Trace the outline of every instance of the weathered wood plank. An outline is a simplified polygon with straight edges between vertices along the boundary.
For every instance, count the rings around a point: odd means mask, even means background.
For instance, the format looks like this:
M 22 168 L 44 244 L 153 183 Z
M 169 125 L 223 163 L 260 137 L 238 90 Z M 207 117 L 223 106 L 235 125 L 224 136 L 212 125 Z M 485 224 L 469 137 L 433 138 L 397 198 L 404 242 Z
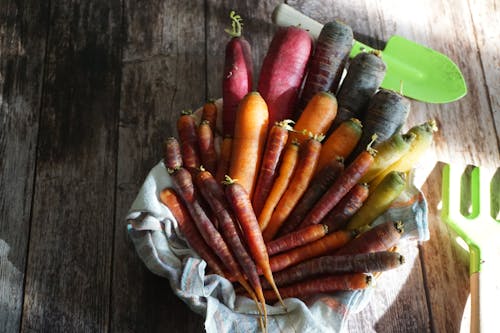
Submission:
M 490 105 L 493 115 L 497 136 L 497 146 L 500 147 L 500 70 L 500 52 L 499 48 L 500 42 L 500 35 L 498 32 L 500 29 L 500 24 L 498 19 L 498 15 L 491 14 L 494 13 L 498 14 L 500 4 L 497 0 L 481 1 L 468 1 L 470 12 L 474 25 L 474 30 L 485 81 L 484 89 L 488 95 L 490 101 Z
M 196 108 L 206 100 L 205 15 L 204 1 L 175 1 L 125 2 L 124 13 L 125 41 L 122 60 L 123 74 L 121 89 L 121 107 L 119 123 L 119 147 L 117 173 L 117 196 L 112 304 L 111 332 L 203 332 L 203 318 L 189 309 L 171 290 L 167 279 L 153 275 L 139 259 L 126 233 L 124 217 L 148 172 L 162 157 L 162 142 L 166 137 L 176 135 L 176 121 L 182 109 Z
M 22 324 L 21 331 L 68 332 L 103 332 L 109 328 L 109 314 L 115 187 L 116 153 L 120 79 L 120 31 L 122 10 L 120 1 L 101 2 L 97 1 L 73 2 L 57 2 L 51 6 L 46 68 L 44 78 L 44 92 L 40 123 L 40 140 L 38 150 L 34 201 Z
M 24 278 L 29 237 L 31 206 L 38 128 L 38 117 L 40 108 L 48 10 L 45 2 L 1 1 L 0 6 L 0 153 L 2 157 L 0 161 L 0 332 L 19 332 L 22 310 Z

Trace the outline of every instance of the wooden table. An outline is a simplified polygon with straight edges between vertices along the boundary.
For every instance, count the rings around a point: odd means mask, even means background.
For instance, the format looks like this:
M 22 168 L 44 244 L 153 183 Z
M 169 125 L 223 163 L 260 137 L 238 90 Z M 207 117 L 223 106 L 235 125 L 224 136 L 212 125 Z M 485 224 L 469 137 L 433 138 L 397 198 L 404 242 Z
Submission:
M 229 40 L 223 29 L 228 26 L 228 13 L 232 8 L 244 17 L 244 33 L 252 45 L 256 73 L 275 29 L 269 16 L 278 1 L 196 0 L 136 1 L 28 1 L 4 0 L 0 3 L 0 247 L 0 332 L 203 332 L 203 318 L 193 312 L 171 292 L 168 282 L 148 271 L 139 259 L 126 233 L 124 217 L 148 171 L 160 159 L 162 138 L 175 134 L 175 122 L 180 110 L 200 106 L 207 98 L 220 96 L 224 44 Z M 348 325 L 351 332 L 455 332 L 468 325 L 466 301 L 469 294 L 468 255 L 455 241 L 455 234 L 439 219 L 440 185 L 440 162 L 469 163 L 492 168 L 500 165 L 500 48 L 499 3 L 495 0 L 426 0 L 422 1 L 313 0 L 287 2 L 321 22 L 337 17 L 351 25 L 358 39 L 381 49 L 389 36 L 398 34 L 447 54 L 463 71 L 470 93 L 455 103 L 436 105 L 413 102 L 408 124 L 416 124 L 434 118 L 440 127 L 433 147 L 422 166 L 427 173 L 422 186 L 428 200 L 431 239 L 426 243 L 409 245 L 402 249 L 407 257 L 407 264 L 399 270 L 381 275 L 373 302 L 365 310 L 353 316 Z

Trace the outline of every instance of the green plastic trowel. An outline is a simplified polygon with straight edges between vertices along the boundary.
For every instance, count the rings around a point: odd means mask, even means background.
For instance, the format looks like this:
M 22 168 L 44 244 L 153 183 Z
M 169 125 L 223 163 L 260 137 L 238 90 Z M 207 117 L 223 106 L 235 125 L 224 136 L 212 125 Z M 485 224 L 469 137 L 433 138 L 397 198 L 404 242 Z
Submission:
M 406 96 L 416 100 L 431 103 L 448 103 L 462 98 L 468 91 L 463 77 L 456 64 L 443 54 L 399 36 L 393 36 L 388 41 L 383 51 L 378 50 L 387 67 L 386 75 L 380 87 L 400 92 Z M 282 3 L 275 8 L 272 15 L 273 22 L 280 26 L 298 25 L 307 30 L 313 38 L 318 38 L 323 25 L 286 4 Z M 350 54 L 351 58 L 361 52 L 370 51 L 374 49 L 355 40 Z

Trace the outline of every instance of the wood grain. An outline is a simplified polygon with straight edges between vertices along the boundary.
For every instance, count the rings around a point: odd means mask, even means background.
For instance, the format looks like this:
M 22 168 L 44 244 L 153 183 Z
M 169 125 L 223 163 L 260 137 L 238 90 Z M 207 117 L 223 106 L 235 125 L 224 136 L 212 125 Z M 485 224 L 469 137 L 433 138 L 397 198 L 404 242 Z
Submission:
M 109 311 L 115 190 L 116 149 L 117 141 L 117 114 L 119 106 L 120 68 L 120 26 L 122 9 L 120 1 L 98 2 L 87 1 L 80 3 L 58 3 L 50 8 L 49 30 L 43 99 L 39 126 L 40 138 L 38 145 L 31 232 L 22 323 L 21 331 L 66 332 L 105 332 L 109 325 Z
M 230 10 L 236 10 L 244 19 L 244 35 L 252 46 L 255 88 L 261 63 L 276 28 L 271 23 L 271 12 L 280 1 L 221 0 L 113 1 L 60 2 L 4 0 L 0 2 L 0 202 L 0 332 L 199 332 L 204 330 L 203 319 L 174 295 L 167 280 L 150 272 L 139 259 L 127 234 L 125 216 L 147 173 L 161 159 L 161 143 L 166 136 L 176 135 L 175 124 L 180 110 L 199 107 L 206 99 L 221 97 L 221 76 Z M 451 162 L 458 167 L 473 164 L 490 169 L 500 166 L 500 24 L 498 18 L 498 0 L 425 0 L 412 2 L 395 0 L 287 0 L 289 4 L 323 23 L 337 17 L 354 29 L 356 39 L 380 49 L 391 35 L 398 34 L 446 54 L 462 69 L 468 88 L 468 95 L 453 103 L 435 105 L 412 101 L 412 109 L 405 128 L 435 118 L 440 129 L 432 147 L 419 165 L 416 179 L 426 195 L 429 211 L 430 240 L 421 244 L 406 244 L 400 248 L 408 263 L 396 271 L 382 273 L 370 304 L 361 313 L 353 314 L 347 324 L 348 332 L 452 332 L 467 331 L 469 321 L 467 299 L 469 295 L 468 254 L 456 241 L 456 233 L 440 220 L 442 162 Z
M 31 201 L 33 194 L 33 183 L 36 160 L 36 147 L 41 96 L 43 68 L 47 33 L 47 4 L 43 2 L 1 1 L 0 6 L 0 153 L 1 157 L 0 162 L 0 332 L 19 332 L 22 309 L 24 280 L 30 227 Z
M 122 63 L 121 105 L 119 119 L 119 142 L 117 166 L 117 196 L 113 280 L 111 332 L 198 332 L 203 330 L 203 318 L 189 309 L 172 291 L 167 279 L 153 275 L 139 259 L 127 234 L 125 216 L 149 170 L 162 158 L 162 141 L 169 136 L 177 136 L 176 121 L 182 109 L 196 108 L 205 102 L 206 71 L 204 5 L 203 1 L 153 1 L 145 2 L 125 1 L 124 32 L 124 43 Z

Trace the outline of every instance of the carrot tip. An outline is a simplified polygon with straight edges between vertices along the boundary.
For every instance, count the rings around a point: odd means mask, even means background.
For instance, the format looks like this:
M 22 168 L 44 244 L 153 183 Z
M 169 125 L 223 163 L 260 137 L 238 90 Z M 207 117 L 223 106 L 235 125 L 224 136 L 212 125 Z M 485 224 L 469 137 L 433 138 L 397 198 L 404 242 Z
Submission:
M 373 277 L 370 275 L 366 275 L 366 284 L 367 286 L 371 286 L 373 282 Z

